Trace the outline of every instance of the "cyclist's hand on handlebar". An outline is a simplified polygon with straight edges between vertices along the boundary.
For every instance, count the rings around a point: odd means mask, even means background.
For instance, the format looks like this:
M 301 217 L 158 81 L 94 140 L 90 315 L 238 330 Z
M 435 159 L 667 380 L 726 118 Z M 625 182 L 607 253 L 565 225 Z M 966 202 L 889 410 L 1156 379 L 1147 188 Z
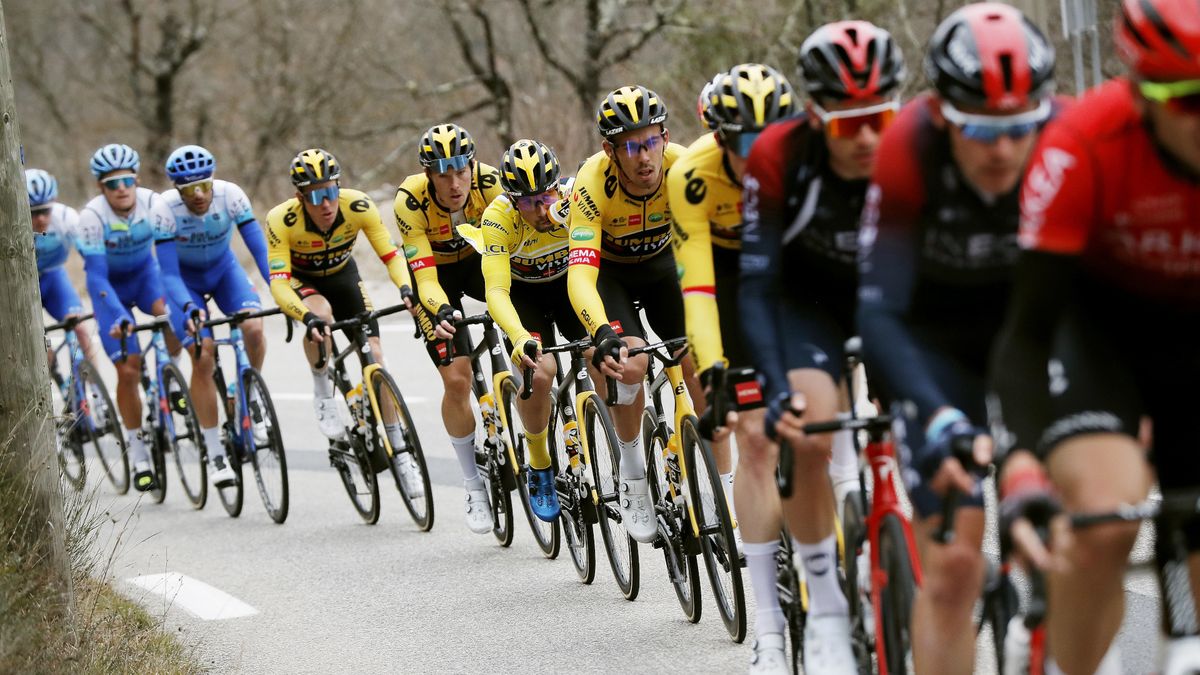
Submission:
M 1062 513 L 1061 505 L 1045 472 L 1039 462 L 1026 452 L 1010 458 L 1005 467 L 1004 476 L 1001 481 L 1000 518 L 1001 551 L 1007 553 L 1014 553 L 1028 564 L 1043 571 L 1066 569 L 1066 559 L 1051 549 L 1050 542 L 1054 542 L 1054 549 L 1061 551 L 1069 547 L 1071 532 L 1068 520 Z
M 306 327 L 305 339 L 317 343 L 321 343 L 329 333 L 329 328 L 327 323 L 312 312 L 309 312 L 304 315 L 303 321 Z
M 712 442 L 720 442 L 725 440 L 736 427 L 738 422 L 738 415 L 734 407 L 730 406 L 724 420 L 715 420 L 716 399 L 717 394 L 712 385 L 713 368 L 709 368 L 700 373 L 699 379 L 703 388 L 705 400 L 705 410 L 699 417 L 699 430 L 701 437 Z
M 440 307 L 435 317 L 435 334 L 439 339 L 446 340 L 452 339 L 456 332 L 453 322 L 462 318 L 462 313 L 451 306 L 447 304 Z
M 128 337 L 134 334 L 134 324 L 127 319 L 121 319 L 110 328 L 109 335 L 114 338 Z
M 402 301 L 410 312 L 415 312 L 417 302 L 414 294 L 410 286 L 404 285 L 399 288 Z
M 201 324 L 207 319 L 206 312 L 201 308 L 190 303 L 183 309 L 188 316 L 185 322 L 185 331 L 190 335 L 195 335 L 199 332 Z
M 516 345 L 511 354 L 511 362 L 518 368 L 523 370 L 536 369 L 538 359 L 540 355 L 541 347 L 540 341 L 531 338 L 523 341 Z
M 802 393 L 796 393 L 780 394 L 769 406 L 767 417 L 768 434 L 780 439 L 785 440 L 795 449 L 807 439 L 803 429 L 805 421 L 804 416 L 808 402 Z
M 985 467 L 991 462 L 993 445 L 987 430 L 974 426 L 962 412 L 947 407 L 935 414 L 927 430 L 925 444 L 915 461 L 915 467 L 921 477 L 936 494 L 943 495 L 951 488 L 968 495 L 974 490 L 976 480 L 969 469 L 978 474 L 981 467 Z
M 592 359 L 592 363 L 604 376 L 619 380 L 623 375 L 624 365 L 628 358 L 628 348 L 612 327 L 606 324 L 600 326 L 593 337 L 595 348 Z

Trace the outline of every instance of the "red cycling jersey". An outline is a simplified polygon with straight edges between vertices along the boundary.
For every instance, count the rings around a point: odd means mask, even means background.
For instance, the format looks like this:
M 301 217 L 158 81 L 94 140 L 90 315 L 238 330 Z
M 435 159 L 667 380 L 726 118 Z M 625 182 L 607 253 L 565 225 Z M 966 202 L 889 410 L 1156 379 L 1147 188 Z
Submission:
M 1157 147 L 1136 106 L 1130 81 L 1118 78 L 1101 86 L 1044 131 L 1022 188 L 1020 242 L 1024 248 L 1051 253 L 1081 256 L 1084 272 L 1104 283 L 1135 294 L 1200 308 L 1200 181 Z

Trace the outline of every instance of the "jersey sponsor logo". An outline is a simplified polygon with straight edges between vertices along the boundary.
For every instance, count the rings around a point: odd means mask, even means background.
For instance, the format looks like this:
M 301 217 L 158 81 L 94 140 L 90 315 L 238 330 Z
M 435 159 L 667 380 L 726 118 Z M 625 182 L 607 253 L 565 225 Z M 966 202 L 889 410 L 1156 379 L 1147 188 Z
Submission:
M 697 205 L 702 203 L 707 195 L 707 186 L 704 180 L 699 177 L 691 177 L 688 181 L 685 187 L 685 198 L 690 204 Z M 684 176 L 690 176 L 690 172 Z
M 489 172 L 480 174 L 478 182 L 478 185 L 483 188 L 489 188 L 495 186 L 498 181 L 498 174 L 496 173 Z
M 359 199 L 350 203 L 349 207 L 352 212 L 361 213 L 368 211 L 371 205 L 369 199 Z
M 422 204 L 413 195 L 409 194 L 405 197 L 404 207 L 411 211 L 416 211 L 423 210 Z
M 761 403 L 763 399 L 762 389 L 757 381 L 748 381 L 735 384 L 735 393 L 736 401 L 739 407 L 746 405 Z
M 572 230 L 570 234 L 570 239 L 576 241 L 589 241 L 595 239 L 595 233 L 590 229 L 580 227 Z
M 291 280 L 291 274 L 286 272 L 277 272 L 273 273 L 269 276 L 270 281 L 281 280 Z
M 110 230 L 114 232 L 123 232 L 127 231 L 131 228 L 128 223 L 117 221 L 110 224 Z
M 414 245 L 404 245 L 404 252 L 406 259 L 412 260 L 418 253 L 418 248 Z
M 274 270 L 281 270 L 285 268 L 287 264 L 284 260 L 278 259 L 271 259 L 269 263 L 269 269 Z
M 1076 164 L 1076 158 L 1069 152 L 1059 148 L 1048 147 L 1040 155 L 1039 160 L 1029 172 L 1021 192 L 1021 244 L 1027 247 L 1035 247 L 1038 243 L 1038 236 L 1044 223 L 1045 211 L 1057 196 L 1065 181 L 1066 172 Z
M 679 280 L 682 280 L 685 274 L 686 269 L 684 265 L 677 263 L 677 276 Z
M 604 184 L 604 190 L 605 194 L 608 198 L 612 198 L 616 192 L 618 184 L 618 178 L 614 175 L 610 175 L 606 177 Z
M 572 249 L 569 254 L 569 265 L 588 265 L 599 268 L 599 253 L 594 249 Z
M 297 222 L 298 218 L 298 214 L 294 211 L 289 211 L 284 215 L 283 220 L 286 227 L 291 227 Z
M 631 214 L 628 219 L 628 224 L 631 226 L 641 226 L 642 222 L 642 214 Z
M 648 221 L 651 223 L 656 223 L 660 222 L 665 218 L 665 214 L 660 212 L 656 212 L 648 215 Z
M 502 255 L 507 253 L 507 247 L 503 245 L 499 244 L 491 244 L 486 246 L 486 253 Z
M 428 267 L 435 267 L 433 256 L 428 256 L 423 258 L 412 260 L 410 265 L 413 272 L 415 272 Z
M 624 334 L 622 325 L 620 321 L 613 319 L 615 320 L 610 320 L 609 324 L 619 336 L 625 335 Z

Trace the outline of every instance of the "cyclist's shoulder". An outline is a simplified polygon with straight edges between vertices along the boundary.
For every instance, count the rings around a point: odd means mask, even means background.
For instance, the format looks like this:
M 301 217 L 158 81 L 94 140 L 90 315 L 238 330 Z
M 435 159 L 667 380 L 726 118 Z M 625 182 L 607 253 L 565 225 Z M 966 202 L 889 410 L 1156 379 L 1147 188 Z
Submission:
M 502 226 L 506 229 L 512 229 L 520 220 L 519 212 L 506 194 L 500 194 L 490 201 L 484 210 L 482 216 L 482 220 L 486 225 L 489 221 L 495 226 Z
M 292 227 L 299 219 L 303 208 L 298 198 L 292 197 L 270 209 L 267 216 L 268 227 L 279 228 Z
M 503 192 L 499 182 L 500 173 L 497 168 L 482 162 L 476 162 L 476 169 L 472 179 L 472 187 L 482 193 L 488 202 L 492 200 Z
M 705 133 L 685 149 L 684 153 L 675 161 L 667 175 L 668 182 L 679 184 L 686 181 L 686 174 L 695 175 L 699 174 L 718 175 L 723 171 L 724 157 L 723 150 L 718 142 L 714 133 Z
M 346 223 L 364 227 L 371 226 L 381 223 L 377 208 L 369 195 L 362 191 L 349 188 L 341 188 L 339 192 L 339 208 Z
M 186 214 L 180 212 L 180 208 L 186 208 L 177 189 L 171 187 L 159 193 L 161 198 L 174 213 L 178 217 Z
M 68 205 L 59 202 L 55 202 L 51 209 L 52 222 L 62 223 L 68 226 L 73 226 L 77 224 L 79 219 L 79 211 Z
M 1135 98 L 1130 81 L 1123 78 L 1116 78 L 1100 85 L 1077 99 L 1056 96 L 1054 117 L 1044 131 L 1045 137 L 1052 142 L 1069 143 L 1073 140 L 1080 145 L 1115 143 L 1136 139 L 1149 140 L 1149 133 L 1136 106 Z
M 671 168 L 676 161 L 687 151 L 686 147 L 677 143 L 669 142 L 664 151 L 664 156 L 663 165 L 665 169 Z

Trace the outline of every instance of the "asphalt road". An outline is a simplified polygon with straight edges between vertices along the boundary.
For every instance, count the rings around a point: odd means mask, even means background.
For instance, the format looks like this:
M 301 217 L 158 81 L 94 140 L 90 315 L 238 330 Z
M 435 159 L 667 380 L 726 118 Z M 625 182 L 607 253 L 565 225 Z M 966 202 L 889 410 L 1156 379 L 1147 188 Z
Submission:
M 436 521 L 431 533 L 417 532 L 387 474 L 381 484 L 382 514 L 378 525 L 366 526 L 354 512 L 328 459 L 311 409 L 311 381 L 298 343 L 284 344 L 282 320 L 268 321 L 269 351 L 264 370 L 282 426 L 289 466 L 291 509 L 285 525 L 272 524 L 251 486 L 241 518 L 227 518 L 213 492 L 205 510 L 194 511 L 183 495 L 171 464 L 167 499 L 161 506 L 93 484 L 97 506 L 112 515 L 98 542 L 102 554 L 115 550 L 108 570 L 120 590 L 150 608 L 214 672 L 362 673 L 403 672 L 658 672 L 685 667 L 690 672 L 742 672 L 747 667 L 753 633 L 742 646 L 729 641 L 706 585 L 702 621 L 689 625 L 680 613 L 659 551 L 641 546 L 642 590 L 635 602 L 624 601 L 613 581 L 598 533 L 598 576 L 590 587 L 579 582 L 565 552 L 555 562 L 543 558 L 519 513 L 513 547 L 503 550 L 491 535 L 470 534 L 463 521 L 461 478 L 440 418 L 441 384 L 405 314 L 384 320 L 383 340 L 388 366 L 402 388 L 416 421 L 434 481 Z M 1121 641 L 1126 672 L 1145 673 L 1155 670 L 1157 606 L 1151 577 L 1131 577 L 1127 585 L 1128 614 Z M 372 296 L 379 306 L 397 301 L 395 290 L 373 285 Z M 1147 555 L 1144 541 L 1135 557 Z

